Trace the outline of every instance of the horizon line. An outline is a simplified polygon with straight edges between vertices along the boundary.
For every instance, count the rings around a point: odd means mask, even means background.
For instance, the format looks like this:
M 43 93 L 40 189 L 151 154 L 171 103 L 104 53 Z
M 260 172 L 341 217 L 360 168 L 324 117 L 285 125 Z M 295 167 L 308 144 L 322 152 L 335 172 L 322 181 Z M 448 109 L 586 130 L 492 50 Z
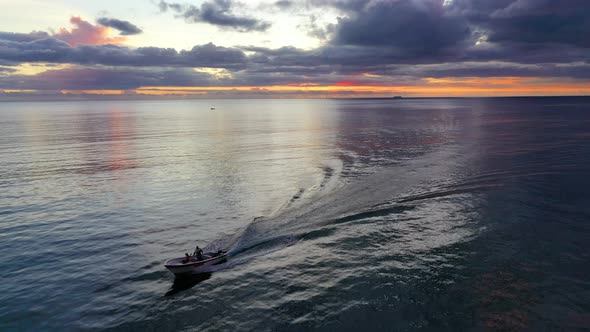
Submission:
M 132 97 L 128 95 L 123 98 L 117 98 L 113 95 L 105 96 L 101 98 L 96 95 L 87 95 L 92 97 L 88 98 L 77 96 L 77 98 L 72 95 L 61 95 L 56 98 L 39 98 L 23 99 L 25 98 L 6 99 L 0 98 L 0 103 L 11 102 L 67 102 L 96 101 L 176 101 L 225 100 L 391 100 L 397 102 L 405 100 L 432 99 L 514 99 L 537 98 L 590 98 L 590 95 L 516 95 L 494 96 L 419 96 L 405 97 L 401 96 L 383 97 L 261 97 L 263 96 L 249 97 L 241 96 L 233 98 L 232 97 L 218 98 L 213 97 L 209 98 L 197 98 L 193 96 L 184 97 L 179 95 L 166 97 L 151 97 L 144 95 Z

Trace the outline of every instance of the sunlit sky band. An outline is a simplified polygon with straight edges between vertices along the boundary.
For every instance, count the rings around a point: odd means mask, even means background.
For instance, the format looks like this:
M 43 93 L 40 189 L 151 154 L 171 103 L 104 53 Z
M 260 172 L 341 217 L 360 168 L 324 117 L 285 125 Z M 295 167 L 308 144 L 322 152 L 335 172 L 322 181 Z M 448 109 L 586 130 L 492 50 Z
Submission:
M 389 97 L 396 95 L 411 97 L 444 97 L 571 95 L 590 95 L 590 44 L 582 36 L 590 34 L 590 27 L 582 22 L 590 18 L 590 8 L 579 1 L 564 0 L 557 11 L 548 1 L 532 0 L 475 1 L 471 0 L 408 0 L 338 1 L 324 0 L 262 1 L 196 0 L 183 2 L 134 0 L 125 2 L 107 0 L 100 2 L 65 0 L 50 3 L 25 0 L 17 2 L 3 0 L 0 18 L 0 62 L 0 99 L 82 96 L 128 96 L 216 98 L 249 97 L 308 98 L 355 97 Z

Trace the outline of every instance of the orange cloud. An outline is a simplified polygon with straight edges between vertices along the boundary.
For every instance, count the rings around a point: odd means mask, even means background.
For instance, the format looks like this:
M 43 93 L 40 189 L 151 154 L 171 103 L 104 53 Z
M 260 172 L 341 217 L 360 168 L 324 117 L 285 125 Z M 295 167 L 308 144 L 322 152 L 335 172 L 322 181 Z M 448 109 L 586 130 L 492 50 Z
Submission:
M 467 77 L 463 78 L 426 78 L 416 85 L 347 85 L 343 84 L 321 85 L 314 83 L 296 83 L 285 85 L 255 86 L 146 86 L 129 90 L 60 90 L 63 95 L 122 95 L 127 94 L 159 97 L 192 96 L 233 98 L 235 97 L 304 98 L 390 97 L 400 95 L 407 97 L 483 97 L 506 96 L 563 96 L 590 95 L 590 83 L 586 82 L 567 81 L 555 82 L 541 78 L 521 77 L 494 77 L 488 78 Z
M 66 95 L 122 95 L 126 92 L 123 90 L 60 90 L 60 93 Z
M 0 92 L 5 93 L 32 93 L 37 91 L 38 90 L 28 89 L 2 89 Z
M 109 36 L 111 29 L 107 27 L 98 24 L 94 25 L 77 16 L 70 17 L 70 22 L 74 27 L 70 30 L 61 27 L 53 36 L 58 39 L 63 41 L 73 46 L 76 46 L 80 44 L 94 45 L 107 44 L 120 44 L 127 40 L 126 38 L 121 36 Z
M 351 80 L 342 80 L 344 81 L 339 81 L 334 84 L 336 86 L 358 86 L 359 84 L 358 82 Z
M 532 96 L 555 95 L 590 95 L 590 82 L 552 82 L 539 78 L 501 77 L 484 78 L 470 77 L 468 78 L 427 78 L 419 85 L 392 85 L 388 86 L 343 84 L 325 85 L 278 85 L 258 87 L 252 86 L 204 86 L 182 87 L 164 87 L 160 86 L 152 87 L 142 87 L 135 90 L 139 94 L 166 95 L 181 94 L 193 94 L 205 92 L 232 92 L 263 91 L 278 95 L 285 93 L 298 93 L 303 94 L 315 93 L 314 97 L 323 96 L 340 96 L 345 93 L 355 97 L 364 96 L 371 96 L 390 97 L 396 95 L 401 95 L 409 97 L 473 97 L 496 96 Z

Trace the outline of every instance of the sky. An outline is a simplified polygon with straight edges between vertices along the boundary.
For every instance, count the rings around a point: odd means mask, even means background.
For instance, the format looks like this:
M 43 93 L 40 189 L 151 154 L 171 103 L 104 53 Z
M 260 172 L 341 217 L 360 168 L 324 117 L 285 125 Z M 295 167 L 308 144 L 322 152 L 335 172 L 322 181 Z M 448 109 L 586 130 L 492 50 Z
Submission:
M 244 0 L 116 0 L 88 1 L 0 0 L 0 100 L 113 98 L 309 98 L 384 97 L 446 97 L 590 95 L 590 0 L 274 0 L 270 1 Z

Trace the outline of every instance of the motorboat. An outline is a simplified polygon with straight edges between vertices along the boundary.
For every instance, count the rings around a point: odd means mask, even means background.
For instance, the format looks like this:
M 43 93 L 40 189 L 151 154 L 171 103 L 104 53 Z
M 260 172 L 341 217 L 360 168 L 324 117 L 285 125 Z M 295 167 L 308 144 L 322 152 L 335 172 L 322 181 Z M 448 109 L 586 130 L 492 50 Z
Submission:
M 176 275 L 182 275 L 208 272 L 207 267 L 225 262 L 227 259 L 228 255 L 227 251 L 221 251 L 214 253 L 203 253 L 203 260 L 197 260 L 196 256 L 184 257 L 176 258 L 168 260 L 164 265 L 167 269 Z

